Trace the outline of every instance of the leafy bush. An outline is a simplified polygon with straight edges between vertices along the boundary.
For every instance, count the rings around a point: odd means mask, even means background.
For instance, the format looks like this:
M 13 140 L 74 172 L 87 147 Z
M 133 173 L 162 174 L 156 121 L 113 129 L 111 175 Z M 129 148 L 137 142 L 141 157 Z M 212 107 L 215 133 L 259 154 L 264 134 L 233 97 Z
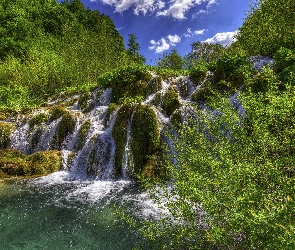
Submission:
M 189 71 L 189 76 L 192 81 L 196 84 L 199 84 L 205 79 L 207 70 L 208 70 L 207 65 L 202 63 L 200 63 L 196 65 Z

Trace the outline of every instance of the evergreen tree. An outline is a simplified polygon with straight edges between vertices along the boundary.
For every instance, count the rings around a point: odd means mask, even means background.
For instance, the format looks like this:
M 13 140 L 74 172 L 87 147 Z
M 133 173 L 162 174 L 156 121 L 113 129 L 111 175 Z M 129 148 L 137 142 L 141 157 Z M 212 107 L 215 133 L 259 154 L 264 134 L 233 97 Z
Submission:
M 128 45 L 127 53 L 129 57 L 131 62 L 137 64 L 145 64 L 146 60 L 143 56 L 139 53 L 140 47 L 138 42 L 136 42 L 137 37 L 133 34 L 128 34 L 129 37 L 127 47 Z

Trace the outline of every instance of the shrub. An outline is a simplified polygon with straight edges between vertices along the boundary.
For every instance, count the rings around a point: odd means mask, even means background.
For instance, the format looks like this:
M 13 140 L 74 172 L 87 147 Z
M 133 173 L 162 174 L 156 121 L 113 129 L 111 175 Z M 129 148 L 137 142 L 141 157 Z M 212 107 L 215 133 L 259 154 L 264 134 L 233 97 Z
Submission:
M 189 72 L 189 76 L 192 81 L 196 84 L 201 84 L 204 80 L 206 76 L 206 73 L 208 69 L 207 65 L 202 63 L 199 63 L 193 67 Z

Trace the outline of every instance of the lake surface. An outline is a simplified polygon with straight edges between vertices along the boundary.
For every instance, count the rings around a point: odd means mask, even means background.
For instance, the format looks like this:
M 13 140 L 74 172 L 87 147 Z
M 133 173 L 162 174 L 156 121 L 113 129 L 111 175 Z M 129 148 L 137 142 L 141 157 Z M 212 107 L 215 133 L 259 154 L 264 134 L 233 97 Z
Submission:
M 156 208 L 147 195 L 140 190 L 132 182 L 126 181 L 111 182 L 111 181 L 76 180 L 67 172 L 58 172 L 46 177 L 23 180 L 0 180 L 0 250 L 13 249 L 81 249 L 94 250 L 103 249 L 126 249 L 139 248 L 148 249 L 144 241 L 135 229 L 132 229 L 114 213 L 114 205 L 141 219 L 156 213 Z

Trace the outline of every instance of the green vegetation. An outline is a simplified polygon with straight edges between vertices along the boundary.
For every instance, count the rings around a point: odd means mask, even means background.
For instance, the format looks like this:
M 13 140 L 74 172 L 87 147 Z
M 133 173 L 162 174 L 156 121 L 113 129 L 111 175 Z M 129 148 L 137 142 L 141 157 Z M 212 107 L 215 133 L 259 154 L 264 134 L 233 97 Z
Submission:
M 169 68 L 173 70 L 181 70 L 183 67 L 183 61 L 182 57 L 178 54 L 177 50 L 175 48 L 169 53 L 164 54 L 162 58 L 158 60 L 157 65 L 160 68 Z
M 9 147 L 10 143 L 10 135 L 13 128 L 13 125 L 9 123 L 0 122 L 0 149 L 5 149 Z
M 27 156 L 18 151 L 11 149 L 0 150 L 0 176 L 3 177 L 21 176 L 28 177 L 35 177 L 44 175 L 60 170 L 62 166 L 61 153 L 58 151 L 44 151 L 35 153 L 29 156 Z
M 177 87 L 175 86 L 170 86 L 166 92 L 163 97 L 163 102 L 162 104 L 163 108 L 168 116 L 172 116 L 171 115 L 176 109 L 180 107 L 178 92 Z
M 108 88 L 112 88 L 112 102 L 118 103 L 121 98 L 125 99 L 126 98 L 134 98 L 134 96 L 141 96 L 143 99 L 146 95 L 147 84 L 151 79 L 152 77 L 147 67 L 140 65 L 136 65 L 132 65 L 108 72 L 99 77 L 98 82 L 101 87 Z
M 53 137 L 52 146 L 56 149 L 60 149 L 62 143 L 66 137 L 67 136 L 73 132 L 75 127 L 75 122 L 74 117 L 69 113 L 67 113 L 63 115 L 61 120 L 59 123 L 55 133 Z
M 77 150 L 78 150 L 82 149 L 86 141 L 86 136 L 91 124 L 90 125 L 90 120 L 88 120 L 84 122 L 81 127 L 78 133 L 78 136 L 79 140 Z
M 65 1 L 61 4 L 53 0 L 40 1 L 18 0 L 12 2 L 8 0 L 2 0 L 0 6 L 0 109 L 20 109 L 26 107 L 35 107 L 47 101 L 49 96 L 62 92 L 73 93 L 96 85 L 99 76 L 109 70 L 126 65 L 132 60 L 124 46 L 124 42 L 112 21 L 109 17 L 97 11 L 86 9 L 80 0 Z
M 160 137 L 157 118 L 152 108 L 148 106 L 142 105 L 137 105 L 134 110 L 131 129 L 132 133 L 131 134 L 131 150 L 133 155 L 134 167 L 132 171 L 135 176 L 143 176 L 147 178 L 151 178 L 156 176 L 154 172 L 157 167 L 157 161 L 154 157 L 160 147 Z
M 241 47 L 246 51 L 248 55 L 259 55 L 257 54 L 273 56 L 276 51 L 282 47 L 293 49 L 295 42 L 294 26 L 295 18 L 294 14 L 295 10 L 295 2 L 292 0 L 284 0 L 280 1 L 276 0 L 256 0 L 252 5 L 252 10 L 240 28 L 237 38 Z
M 116 177 L 120 176 L 122 173 L 122 160 L 125 149 L 128 122 L 130 121 L 133 109 L 133 106 L 130 104 L 126 104 L 121 107 L 118 112 L 116 120 L 112 131 L 112 135 L 114 139 L 116 145 L 115 166 L 115 173 L 114 173 Z

